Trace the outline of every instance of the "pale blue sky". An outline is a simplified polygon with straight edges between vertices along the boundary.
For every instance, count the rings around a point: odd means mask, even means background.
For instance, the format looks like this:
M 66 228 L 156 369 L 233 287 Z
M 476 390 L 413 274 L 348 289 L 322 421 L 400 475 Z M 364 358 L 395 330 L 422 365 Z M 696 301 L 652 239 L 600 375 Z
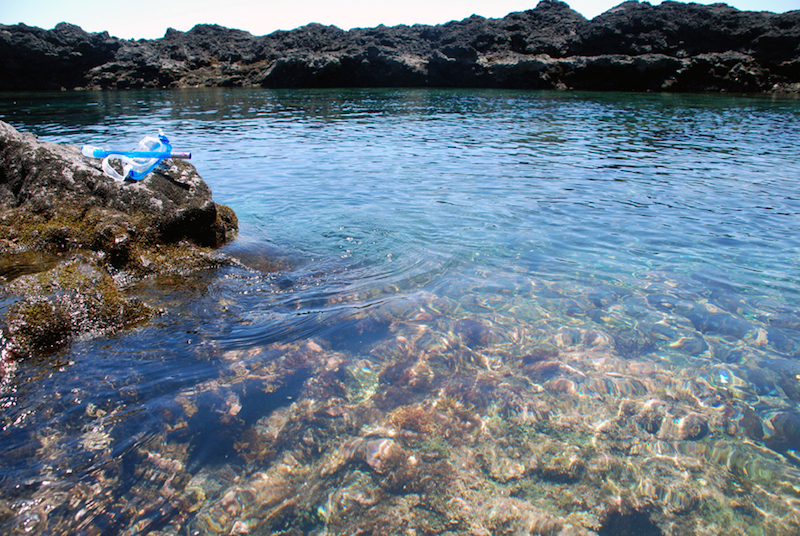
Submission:
M 48 29 L 63 21 L 75 24 L 90 32 L 108 31 L 111 35 L 122 38 L 161 38 L 169 26 L 185 32 L 198 23 L 212 23 L 248 31 L 255 35 L 264 35 L 279 29 L 287 30 L 313 22 L 346 28 L 404 24 L 436 24 L 462 19 L 474 14 L 490 18 L 502 17 L 513 11 L 521 11 L 535 7 L 539 0 L 402 0 L 393 2 L 369 0 L 134 0 L 1 0 L 0 5 L 0 24 L 23 23 Z M 727 4 L 742 10 L 783 12 L 800 8 L 800 0 L 730 0 Z M 591 18 L 619 4 L 623 0 L 573 0 L 567 2 L 573 9 Z M 697 3 L 710 4 L 716 0 L 701 0 Z

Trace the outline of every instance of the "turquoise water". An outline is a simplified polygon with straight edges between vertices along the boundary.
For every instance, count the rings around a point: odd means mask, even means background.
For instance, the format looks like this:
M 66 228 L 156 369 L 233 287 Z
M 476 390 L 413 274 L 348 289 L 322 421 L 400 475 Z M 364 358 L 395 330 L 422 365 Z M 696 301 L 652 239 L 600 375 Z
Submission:
M 235 209 L 241 223 L 239 237 L 221 250 L 242 263 L 177 281 L 145 281 L 135 291 L 167 312 L 148 326 L 105 338 L 82 340 L 47 360 L 22 363 L 3 389 L 0 525 L 5 532 L 115 534 L 160 531 L 165 534 L 250 532 L 340 534 L 391 526 L 428 533 L 621 533 L 628 525 L 645 534 L 719 533 L 790 534 L 800 533 L 800 282 L 800 162 L 800 101 L 786 97 L 426 90 L 197 90 L 163 92 L 0 94 L 0 119 L 54 142 L 134 147 L 141 137 L 162 127 L 178 150 L 188 150 L 216 200 Z

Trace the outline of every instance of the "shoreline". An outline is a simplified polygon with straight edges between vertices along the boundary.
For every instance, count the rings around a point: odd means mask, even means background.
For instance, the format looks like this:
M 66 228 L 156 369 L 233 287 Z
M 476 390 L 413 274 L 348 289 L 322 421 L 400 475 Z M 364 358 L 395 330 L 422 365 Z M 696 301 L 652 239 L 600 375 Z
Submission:
M 0 27 L 0 48 L 6 56 L 0 63 L 0 91 L 99 89 L 168 89 L 198 87 L 327 88 L 340 87 L 418 87 L 684 92 L 800 94 L 800 10 L 780 14 L 736 10 L 724 4 L 703 5 L 669 2 L 656 5 L 628 1 L 588 21 L 562 1 L 542 0 L 535 8 L 494 20 L 476 16 L 444 24 L 364 28 L 348 30 L 315 24 L 263 36 L 215 25 L 199 25 L 185 33 L 169 28 L 162 39 L 131 41 L 112 37 L 106 32 L 89 34 L 73 24 L 61 23 L 51 31 L 20 24 Z

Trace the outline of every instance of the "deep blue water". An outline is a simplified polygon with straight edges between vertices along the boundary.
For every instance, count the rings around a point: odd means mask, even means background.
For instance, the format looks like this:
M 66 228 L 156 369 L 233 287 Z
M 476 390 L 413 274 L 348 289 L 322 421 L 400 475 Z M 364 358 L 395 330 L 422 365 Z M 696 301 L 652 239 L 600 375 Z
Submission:
M 25 518 L 26 506 L 47 479 L 69 485 L 96 480 L 98 468 L 115 462 L 161 427 L 177 396 L 225 376 L 230 359 L 258 354 L 266 361 L 273 345 L 308 340 L 355 361 L 369 355 L 375 367 L 382 361 L 369 351 L 395 336 L 395 326 L 416 311 L 434 310 L 448 320 L 450 328 L 469 347 L 474 331 L 458 327 L 462 318 L 481 322 L 494 334 L 489 345 L 482 343 L 490 371 L 513 363 L 521 330 L 530 344 L 579 353 L 587 347 L 585 332 L 601 332 L 613 357 L 671 368 L 675 376 L 698 377 L 713 387 L 725 386 L 733 375 L 753 397 L 747 403 L 766 423 L 775 412 L 798 415 L 800 359 L 800 101 L 791 97 L 431 90 L 322 90 L 288 91 L 200 89 L 174 91 L 0 95 L 0 119 L 49 141 L 128 148 L 161 127 L 177 149 L 187 151 L 219 203 L 233 207 L 241 222 L 238 239 L 221 250 L 244 263 L 177 283 L 146 282 L 137 287 L 142 296 L 167 309 L 153 324 L 110 337 L 74 342 L 68 350 L 45 362 L 23 363 L 4 396 L 0 494 L 11 493 L 3 526 L 19 528 L 24 521 L 43 533 L 61 524 Z M 112 437 L 108 449 L 81 449 L 97 406 L 116 416 L 103 425 Z M 800 433 L 791 431 L 765 446 L 794 464 Z M 272 402 L 264 402 L 254 418 L 269 414 Z M 203 423 L 193 423 L 195 437 L 204 437 Z M 191 455 L 188 462 L 203 465 L 203 456 Z

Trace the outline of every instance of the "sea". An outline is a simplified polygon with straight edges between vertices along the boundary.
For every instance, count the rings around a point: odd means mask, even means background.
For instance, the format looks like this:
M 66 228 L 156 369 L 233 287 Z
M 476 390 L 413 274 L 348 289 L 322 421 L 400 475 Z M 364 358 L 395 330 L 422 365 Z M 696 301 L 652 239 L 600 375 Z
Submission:
M 581 535 L 800 535 L 800 98 L 777 95 L 679 94 L 431 89 L 323 89 L 289 90 L 199 88 L 195 89 L 0 94 L 0 119 L 50 142 L 128 149 L 162 129 L 177 151 L 186 151 L 216 200 L 237 212 L 240 229 L 234 240 L 217 251 L 231 261 L 197 273 L 134 280 L 127 291 L 163 312 L 151 321 L 113 334 L 81 337 L 56 353 L 20 361 L 0 386 L 0 533 L 41 535 L 370 534 Z M 0 287 L 2 317 L 16 299 Z

